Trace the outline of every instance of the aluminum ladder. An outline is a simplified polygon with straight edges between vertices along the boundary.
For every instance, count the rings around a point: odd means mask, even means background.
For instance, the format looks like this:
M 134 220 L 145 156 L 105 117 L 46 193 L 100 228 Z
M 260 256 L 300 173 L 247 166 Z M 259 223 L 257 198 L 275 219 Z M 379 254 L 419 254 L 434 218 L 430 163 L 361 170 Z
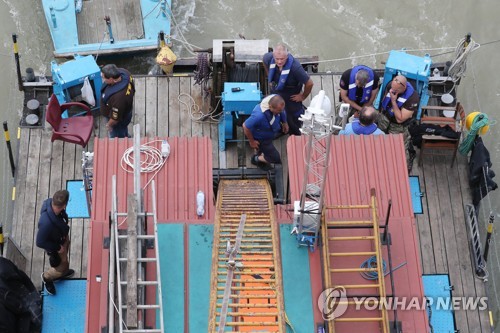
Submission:
M 384 305 L 380 305 L 381 300 L 386 298 L 386 292 L 383 268 L 383 257 L 380 236 L 375 192 L 372 188 L 370 195 L 370 204 L 324 206 L 322 222 L 322 237 L 323 243 L 322 252 L 324 272 L 324 280 L 327 288 L 334 288 L 345 292 L 345 299 L 336 302 L 336 306 L 346 306 L 346 313 L 336 318 L 329 318 L 328 333 L 336 333 L 336 324 L 342 323 L 343 331 L 368 331 L 373 332 L 373 330 L 360 329 L 360 325 L 372 325 L 379 324 L 379 332 L 389 333 L 390 329 L 387 310 Z M 376 294 L 371 294 L 372 299 L 375 298 L 378 305 L 376 309 L 371 311 L 357 311 L 354 317 L 348 308 L 356 305 L 352 297 L 361 295 L 353 295 L 353 290 L 366 290 L 370 292 L 376 291 Z M 354 262 L 361 262 L 373 255 L 376 259 L 376 267 L 369 268 L 355 267 Z M 357 273 L 377 273 L 379 279 L 370 281 L 365 280 L 361 283 L 355 283 L 360 280 Z M 332 243 L 344 248 L 348 242 L 353 242 L 357 251 L 332 251 Z M 353 210 L 361 212 L 365 210 L 365 214 L 356 214 L 364 216 L 356 220 L 343 219 L 344 216 L 354 214 Z M 326 218 L 328 211 L 336 211 L 341 218 L 330 220 Z M 334 275 L 341 281 L 349 281 L 346 283 L 335 283 Z M 345 274 L 351 274 L 348 278 Z M 364 217 L 369 214 L 369 218 Z
M 157 226 L 155 181 L 151 181 L 151 189 L 152 213 L 142 213 L 134 193 L 128 195 L 127 200 L 128 213 L 121 213 L 117 211 L 116 176 L 113 176 L 112 183 L 113 198 L 112 205 L 112 228 L 110 246 L 110 263 L 116 263 L 110 265 L 110 299 L 114 301 L 115 280 L 118 293 L 117 302 L 119 333 L 164 333 L 164 326 L 160 270 Z M 153 328 L 145 328 L 146 318 L 151 315 L 158 317 L 155 321 L 159 327 Z M 113 304 L 110 304 L 109 318 L 110 332 L 114 332 L 113 328 L 115 321 Z M 144 221 L 148 217 L 153 217 L 153 230 L 149 234 L 146 230 Z M 146 297 L 146 288 L 155 288 L 155 301 L 150 300 Z M 127 221 L 127 234 L 120 233 L 118 226 Z M 156 270 L 156 273 L 150 281 L 146 272 L 147 268 Z M 154 248 L 154 256 L 143 255 L 147 249 Z M 124 302 L 124 292 L 126 296 L 126 302 Z

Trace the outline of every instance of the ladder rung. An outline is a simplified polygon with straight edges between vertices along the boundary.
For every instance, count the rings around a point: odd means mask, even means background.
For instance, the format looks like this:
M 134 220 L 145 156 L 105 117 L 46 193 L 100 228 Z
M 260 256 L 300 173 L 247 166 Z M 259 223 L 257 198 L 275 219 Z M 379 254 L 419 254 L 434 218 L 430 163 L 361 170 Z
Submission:
M 156 281 L 137 281 L 137 285 L 158 285 L 158 282 Z M 121 281 L 120 284 L 122 285 L 126 285 L 129 283 L 126 281 Z
M 330 256 L 369 256 L 376 255 L 376 252 L 340 252 L 336 253 L 330 253 Z
M 339 322 L 371 322 L 375 321 L 379 322 L 383 320 L 383 318 L 381 317 L 370 317 L 366 318 L 335 318 L 334 321 Z
M 228 312 L 227 315 L 230 316 L 252 316 L 271 317 L 278 316 L 278 313 L 276 312 Z
M 274 294 L 268 294 L 266 295 L 262 294 L 252 295 L 248 294 L 250 295 L 230 295 L 229 298 L 234 299 L 272 299 L 276 298 L 276 295 Z M 221 299 L 225 296 L 222 294 L 218 295 L 217 296 L 218 299 Z
M 260 326 L 258 327 L 267 326 L 278 326 L 278 322 L 226 322 L 225 326 Z M 217 322 L 216 325 L 219 326 L 219 322 Z
M 332 206 L 326 206 L 323 208 L 328 209 L 365 209 L 372 208 L 372 206 L 370 205 L 336 205 Z
M 136 258 L 135 261 L 140 262 L 156 262 L 157 260 L 157 258 Z M 128 258 L 119 258 L 119 261 L 124 262 L 128 261 Z
M 339 269 L 330 269 L 330 272 L 334 273 L 355 272 L 369 272 L 378 271 L 378 269 L 376 268 L 341 268 Z
M 378 284 L 362 284 L 358 285 L 343 285 L 340 287 L 344 287 L 346 289 L 353 289 L 370 288 L 378 288 L 381 286 Z
M 346 236 L 342 237 L 328 237 L 328 240 L 336 241 L 340 241 L 359 240 L 374 240 L 374 236 Z
M 127 333 L 163 333 L 161 329 L 123 329 L 122 332 Z
M 233 304 L 229 304 L 228 307 L 231 308 L 276 308 L 277 304 L 269 303 L 235 303 Z M 217 302 L 216 307 L 220 308 L 223 305 Z
M 152 309 L 159 309 L 160 306 L 157 304 L 153 304 L 139 305 L 140 304 L 136 305 L 136 308 L 140 310 L 145 309 L 143 310 Z M 122 308 L 127 308 L 127 305 L 122 305 Z
M 258 283 L 258 284 L 263 283 L 274 283 L 277 281 L 274 279 L 263 279 L 255 278 L 253 279 L 233 279 L 232 282 L 237 283 L 249 284 L 253 284 Z M 227 279 L 225 278 L 221 279 L 217 279 L 217 282 L 220 283 L 225 283 Z
M 155 239 L 155 236 L 153 235 L 138 235 L 136 236 L 138 240 L 153 239 Z M 127 235 L 119 235 L 118 238 L 121 239 L 127 239 L 130 237 Z
M 262 269 L 263 268 L 274 268 L 274 264 L 262 265 L 248 265 L 244 264 L 243 268 L 247 269 L 250 268 Z M 219 263 L 218 268 L 227 268 L 227 264 L 220 264 Z M 260 273 L 264 273 L 266 272 L 262 272 Z M 270 271 L 269 273 L 271 273 Z
M 326 223 L 328 227 L 329 226 L 348 225 L 373 225 L 373 223 L 372 221 L 368 221 L 365 220 L 361 221 L 330 221 Z
M 233 286 L 232 285 L 231 290 L 246 291 L 261 291 L 259 290 L 265 291 L 270 290 L 274 290 L 274 288 L 270 287 L 257 286 L 239 287 Z M 217 290 L 221 290 L 221 291 L 225 290 L 225 287 L 217 287 Z

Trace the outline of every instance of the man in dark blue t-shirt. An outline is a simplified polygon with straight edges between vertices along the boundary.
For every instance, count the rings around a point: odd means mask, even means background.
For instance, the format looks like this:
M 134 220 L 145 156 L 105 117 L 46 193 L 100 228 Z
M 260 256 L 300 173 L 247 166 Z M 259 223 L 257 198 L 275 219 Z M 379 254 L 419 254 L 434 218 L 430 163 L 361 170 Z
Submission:
M 289 129 L 287 122 L 287 115 L 284 111 L 285 106 L 285 102 L 281 96 L 276 94 L 265 97 L 260 104 L 256 105 L 250 117 L 244 122 L 243 126 L 244 134 L 248 138 L 250 146 L 254 149 L 255 153 L 251 160 L 252 163 L 264 169 L 270 168 L 270 163 L 281 164 L 281 159 L 279 153 L 274 146 L 272 141 L 280 132 L 287 133 Z
M 314 84 L 298 60 L 294 59 L 292 55 L 288 53 L 286 46 L 280 43 L 275 47 L 273 52 L 269 52 L 263 56 L 263 61 L 264 67 L 268 76 L 269 87 L 272 94 L 278 94 L 283 97 L 285 103 L 285 107 L 287 115 L 287 119 L 290 130 L 290 134 L 296 135 L 300 135 L 300 128 L 302 124 L 298 119 L 304 111 L 302 103 L 309 95 Z

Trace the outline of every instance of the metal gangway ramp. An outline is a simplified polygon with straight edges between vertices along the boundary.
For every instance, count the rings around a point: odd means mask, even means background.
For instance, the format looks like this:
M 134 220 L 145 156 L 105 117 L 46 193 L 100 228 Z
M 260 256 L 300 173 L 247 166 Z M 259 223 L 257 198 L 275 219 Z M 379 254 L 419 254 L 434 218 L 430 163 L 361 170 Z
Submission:
M 387 333 L 391 332 L 389 325 L 388 313 L 383 302 L 386 298 L 386 291 L 384 278 L 376 278 L 369 280 L 364 280 L 359 274 L 367 274 L 377 277 L 384 276 L 382 246 L 380 238 L 375 190 L 371 189 L 370 204 L 346 205 L 325 205 L 323 209 L 322 234 L 323 244 L 322 249 L 324 280 L 327 288 L 331 288 L 344 293 L 344 298 L 336 302 L 336 307 L 344 306 L 346 311 L 335 318 L 328 318 L 328 333 L 342 332 L 379 332 Z M 356 311 L 354 297 L 370 297 L 376 308 L 372 310 Z M 366 212 L 361 219 L 326 219 L 328 210 L 338 211 L 339 216 L 348 216 L 354 210 Z M 363 262 L 368 258 L 373 258 L 373 264 L 366 267 L 360 267 L 359 263 Z M 366 330 L 367 325 L 379 326 L 377 330 L 370 329 Z M 337 328 L 342 324 L 342 329 Z
M 277 332 L 285 332 L 284 308 L 278 226 L 275 215 L 271 189 L 266 179 L 254 180 L 224 180 L 220 182 L 217 196 L 212 263 L 209 326 L 208 332 L 249 332 L 254 331 Z

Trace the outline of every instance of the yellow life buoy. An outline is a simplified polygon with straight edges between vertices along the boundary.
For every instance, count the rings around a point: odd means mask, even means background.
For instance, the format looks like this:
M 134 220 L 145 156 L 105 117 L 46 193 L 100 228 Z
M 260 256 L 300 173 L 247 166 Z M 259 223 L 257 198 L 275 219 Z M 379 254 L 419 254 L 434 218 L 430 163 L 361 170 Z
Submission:
M 481 113 L 482 112 L 475 111 L 467 115 L 465 122 L 465 123 L 467 130 L 470 130 L 474 121 L 478 115 L 479 116 Z M 487 133 L 489 129 L 489 125 L 486 125 L 479 130 L 478 134 L 483 135 Z

